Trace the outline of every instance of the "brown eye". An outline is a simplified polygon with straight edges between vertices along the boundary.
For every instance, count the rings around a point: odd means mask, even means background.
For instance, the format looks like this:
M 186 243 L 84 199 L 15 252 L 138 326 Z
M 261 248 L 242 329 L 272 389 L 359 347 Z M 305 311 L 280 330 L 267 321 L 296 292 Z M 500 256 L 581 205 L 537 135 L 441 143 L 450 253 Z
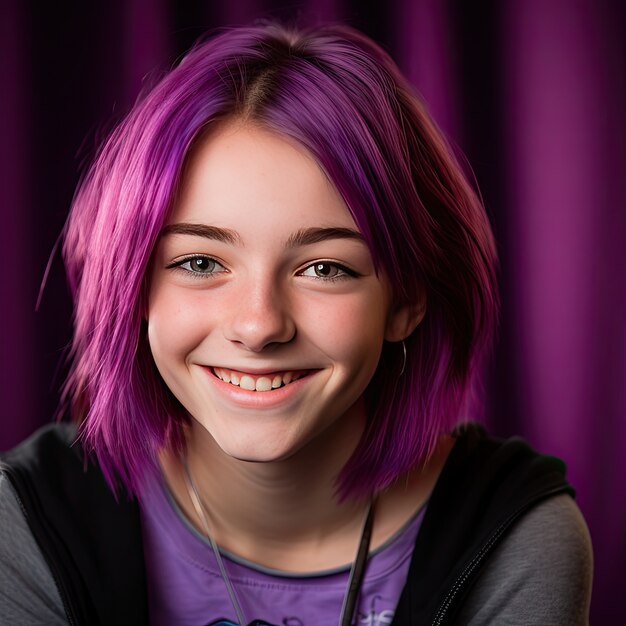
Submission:
M 189 269 L 194 272 L 210 273 L 214 270 L 216 263 L 214 260 L 206 257 L 197 257 L 188 261 Z M 184 263 L 181 267 L 185 265 Z
M 336 276 L 339 272 L 339 268 L 336 266 L 329 263 L 316 263 L 313 267 L 315 273 L 317 277 L 324 278 L 328 278 Z
M 329 261 L 319 261 L 310 265 L 300 272 L 300 275 L 307 277 L 323 280 L 334 281 L 332 280 L 345 279 L 357 276 L 356 273 L 337 263 Z

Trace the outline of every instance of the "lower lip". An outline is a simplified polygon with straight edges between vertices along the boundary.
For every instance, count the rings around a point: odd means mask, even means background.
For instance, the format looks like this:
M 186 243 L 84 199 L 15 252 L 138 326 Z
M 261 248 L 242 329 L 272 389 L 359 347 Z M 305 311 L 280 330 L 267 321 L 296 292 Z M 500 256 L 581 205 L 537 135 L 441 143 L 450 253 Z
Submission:
M 230 401 L 240 406 L 248 408 L 266 409 L 279 406 L 292 400 L 299 394 L 316 373 L 316 371 L 311 371 L 297 380 L 279 388 L 268 391 L 252 391 L 243 389 L 238 386 L 224 382 L 214 374 L 211 368 L 207 367 L 203 367 L 208 376 L 210 381 L 215 385 L 216 389 Z

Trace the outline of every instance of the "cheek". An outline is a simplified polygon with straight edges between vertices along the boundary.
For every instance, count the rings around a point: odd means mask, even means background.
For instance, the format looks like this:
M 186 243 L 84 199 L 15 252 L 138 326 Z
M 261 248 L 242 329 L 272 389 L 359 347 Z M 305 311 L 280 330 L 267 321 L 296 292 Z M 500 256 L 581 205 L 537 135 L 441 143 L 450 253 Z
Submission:
M 150 295 L 148 314 L 148 340 L 154 358 L 159 369 L 170 368 L 186 356 L 201 339 L 203 323 L 202 308 L 199 303 L 188 301 L 198 299 L 197 294 L 190 294 L 172 293 L 173 289 L 157 288 Z
M 338 361 L 352 362 L 357 361 L 371 365 L 378 362 L 379 351 L 384 339 L 387 308 L 385 294 L 381 292 L 377 297 L 364 297 L 360 294 L 347 295 L 331 307 L 322 307 L 317 312 L 314 307 L 309 307 L 308 314 L 307 334 L 328 354 Z

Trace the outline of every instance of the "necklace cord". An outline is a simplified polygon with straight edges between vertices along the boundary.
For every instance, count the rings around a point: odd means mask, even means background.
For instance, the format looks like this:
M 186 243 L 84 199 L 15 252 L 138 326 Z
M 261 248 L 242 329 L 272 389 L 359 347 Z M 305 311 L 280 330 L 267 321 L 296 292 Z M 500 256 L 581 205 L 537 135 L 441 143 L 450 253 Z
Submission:
M 365 567 L 367 560 L 373 525 L 374 512 L 373 499 L 370 498 L 366 516 L 362 531 L 356 558 L 352 565 L 349 577 L 347 590 L 344 600 L 340 616 L 340 626 L 350 626 L 352 622 L 365 571 Z
M 199 496 L 198 490 L 188 465 L 186 458 L 184 464 L 186 482 L 187 488 L 190 498 L 198 516 L 203 524 L 204 530 L 213 550 L 220 572 L 223 581 L 225 585 L 232 605 L 240 625 L 244 626 L 248 623 L 245 618 L 244 613 L 222 559 L 217 545 L 212 534 L 209 530 L 207 515 L 206 511 Z

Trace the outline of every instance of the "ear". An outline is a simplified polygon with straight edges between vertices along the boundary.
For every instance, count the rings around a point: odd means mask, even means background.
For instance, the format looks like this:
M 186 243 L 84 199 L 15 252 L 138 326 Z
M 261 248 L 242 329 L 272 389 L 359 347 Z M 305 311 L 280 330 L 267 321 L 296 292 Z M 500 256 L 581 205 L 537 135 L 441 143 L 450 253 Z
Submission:
M 388 317 L 385 333 L 385 340 L 392 342 L 398 342 L 407 338 L 422 321 L 425 315 L 427 307 L 425 294 L 416 302 L 393 306 Z

